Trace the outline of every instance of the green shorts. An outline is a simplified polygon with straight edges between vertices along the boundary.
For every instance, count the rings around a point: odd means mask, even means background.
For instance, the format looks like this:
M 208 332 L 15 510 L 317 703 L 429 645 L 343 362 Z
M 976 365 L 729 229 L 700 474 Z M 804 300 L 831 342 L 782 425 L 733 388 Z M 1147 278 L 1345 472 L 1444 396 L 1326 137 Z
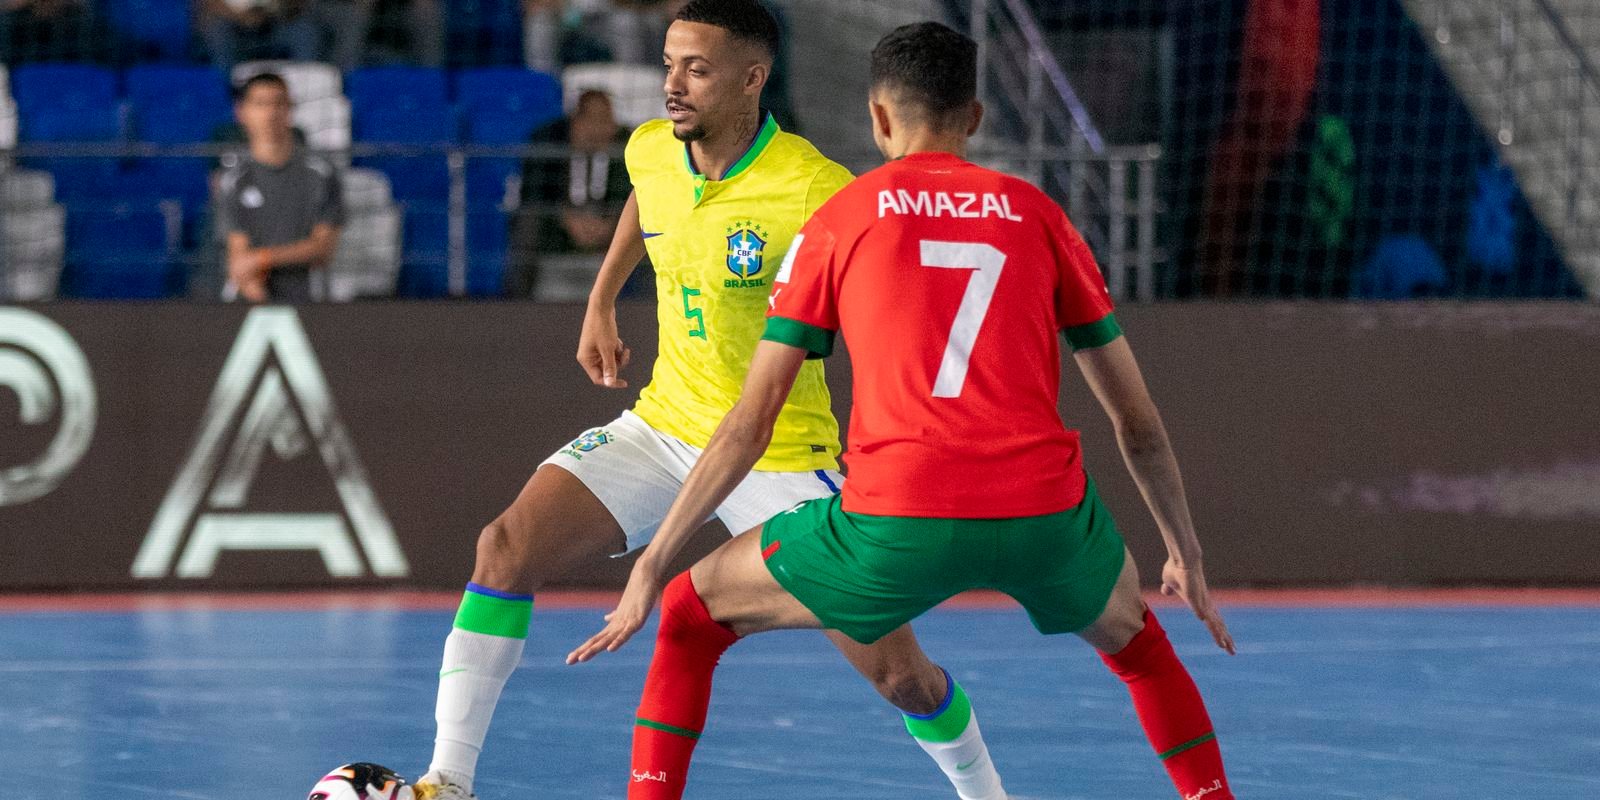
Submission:
M 815 499 L 770 519 L 762 529 L 762 545 L 767 567 L 777 581 L 831 629 L 837 629 L 860 643 L 871 643 L 956 594 L 971 589 L 994 589 L 1009 595 L 1023 605 L 1036 629 L 1045 634 L 1076 632 L 1093 622 L 1103 611 L 1123 567 L 1125 544 L 1090 480 L 1083 500 L 1075 507 L 1055 514 L 1009 519 L 959 519 L 876 516 L 845 512 L 838 495 Z

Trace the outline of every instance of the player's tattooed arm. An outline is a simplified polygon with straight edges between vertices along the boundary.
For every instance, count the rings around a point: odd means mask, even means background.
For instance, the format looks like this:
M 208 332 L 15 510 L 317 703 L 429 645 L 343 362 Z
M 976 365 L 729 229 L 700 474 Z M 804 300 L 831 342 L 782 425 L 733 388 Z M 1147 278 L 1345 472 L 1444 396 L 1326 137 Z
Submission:
M 631 192 L 625 204 L 610 246 L 598 273 L 589 299 L 576 358 L 593 383 L 611 388 L 627 388 L 628 383 L 618 375 L 631 359 L 631 351 L 620 338 L 615 317 L 615 301 L 623 286 L 646 252 L 636 199 Z

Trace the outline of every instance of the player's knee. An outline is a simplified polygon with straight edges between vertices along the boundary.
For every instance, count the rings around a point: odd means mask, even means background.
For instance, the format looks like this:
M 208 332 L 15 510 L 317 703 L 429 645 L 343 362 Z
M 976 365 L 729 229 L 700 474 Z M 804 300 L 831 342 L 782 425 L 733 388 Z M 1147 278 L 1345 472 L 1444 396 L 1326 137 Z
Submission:
M 1102 614 L 1088 627 L 1078 634 L 1103 654 L 1116 654 L 1128 645 L 1144 628 L 1146 605 L 1134 584 L 1120 584 L 1110 595 Z
M 703 604 L 696 592 L 688 571 L 684 571 L 668 582 L 662 593 L 660 620 L 658 630 L 658 642 L 677 642 L 692 638 L 698 615 L 692 614 L 696 605 L 703 608 Z
M 1142 602 L 1135 607 L 1126 608 L 1115 614 L 1101 620 L 1101 641 L 1096 644 L 1097 648 L 1106 654 L 1115 654 L 1121 652 L 1145 628 L 1145 607 Z
M 541 580 L 527 557 L 529 549 L 524 538 L 501 518 L 486 525 L 480 532 L 477 543 L 474 581 L 486 586 L 513 588 L 518 591 L 533 591 Z
M 881 696 L 902 711 L 913 714 L 926 715 L 938 709 L 949 689 L 941 672 L 935 668 L 931 671 L 913 669 L 897 664 L 885 664 L 871 670 L 867 675 Z
M 683 645 L 696 650 L 710 646 L 719 653 L 737 638 L 728 627 L 712 618 L 694 584 L 689 571 L 684 571 L 670 581 L 662 592 L 660 623 L 657 636 L 658 647 L 675 648 Z

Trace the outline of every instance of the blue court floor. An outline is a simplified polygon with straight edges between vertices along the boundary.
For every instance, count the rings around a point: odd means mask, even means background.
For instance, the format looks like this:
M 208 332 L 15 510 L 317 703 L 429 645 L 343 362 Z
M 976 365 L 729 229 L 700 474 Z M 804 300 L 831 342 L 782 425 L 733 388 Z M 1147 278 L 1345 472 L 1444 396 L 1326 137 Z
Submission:
M 438 652 L 452 616 L 446 611 L 285 611 L 32 612 L 0 614 L 0 779 L 12 800 L 300 798 L 324 771 L 348 760 L 375 760 L 415 777 L 429 757 Z M 1207 697 L 1240 798 L 1456 800 L 1509 797 L 1548 800 L 1600 798 L 1600 608 L 1288 609 L 1250 608 L 1228 614 L 1241 652 L 1231 659 L 1207 643 L 1201 626 L 1176 608 L 1163 610 L 1166 626 Z M 691 777 L 689 797 L 732 800 L 954 798 L 953 794 L 892 713 L 816 633 L 764 635 L 738 644 L 723 661 L 709 725 Z M 1127 799 L 1175 797 L 1143 739 L 1123 689 L 1082 642 L 1036 636 L 1018 611 L 940 610 L 917 623 L 924 646 L 966 685 L 1007 786 L 1019 798 Z M 650 637 L 584 666 L 566 667 L 560 658 L 601 624 L 599 610 L 538 610 L 525 664 L 506 690 L 478 775 L 482 800 L 623 797 L 631 722 L 650 651 Z

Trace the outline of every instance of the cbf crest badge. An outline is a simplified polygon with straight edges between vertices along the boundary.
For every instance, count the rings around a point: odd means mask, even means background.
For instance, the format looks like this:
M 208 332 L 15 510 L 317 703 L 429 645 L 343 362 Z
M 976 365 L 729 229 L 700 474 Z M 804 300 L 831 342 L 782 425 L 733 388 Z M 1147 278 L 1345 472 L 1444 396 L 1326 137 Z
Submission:
M 583 460 L 585 454 L 590 453 L 602 446 L 611 443 L 614 439 L 613 435 L 607 430 L 602 427 L 585 432 L 566 447 L 561 449 L 560 453 L 580 461 Z
M 741 279 L 749 279 L 760 273 L 764 265 L 764 249 L 767 243 L 768 235 L 762 226 L 750 220 L 741 220 L 733 223 L 727 227 L 727 267 L 731 273 Z
M 572 449 L 585 453 L 590 452 L 612 441 L 611 433 L 603 429 L 595 429 L 585 433 L 572 443 Z

